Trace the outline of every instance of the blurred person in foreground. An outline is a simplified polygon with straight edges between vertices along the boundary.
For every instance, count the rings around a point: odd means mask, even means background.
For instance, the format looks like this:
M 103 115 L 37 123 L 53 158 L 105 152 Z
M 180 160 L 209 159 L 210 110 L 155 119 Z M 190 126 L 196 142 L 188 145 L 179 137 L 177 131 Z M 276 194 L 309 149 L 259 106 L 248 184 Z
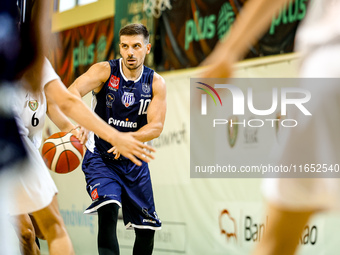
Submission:
M 274 179 L 265 179 L 263 185 L 263 192 L 267 202 L 267 209 L 270 220 L 263 239 L 256 247 L 254 254 L 260 255 L 273 254 L 282 254 L 287 255 L 295 253 L 304 227 L 312 215 L 318 212 L 327 210 L 340 209 L 340 184 L 339 179 L 333 178 L 308 179 L 290 178 L 276 178 Z M 318 96 L 312 117 L 306 125 L 301 125 L 295 128 L 285 130 L 282 134 L 284 142 L 277 159 L 276 163 L 285 165 L 298 162 L 306 162 L 313 163 L 328 162 L 337 163 L 340 156 L 340 137 L 338 133 L 338 128 L 340 124 L 340 116 L 337 112 L 340 108 L 340 85 L 331 81 L 325 86 L 320 86 L 313 90 Z M 340 55 L 340 2 L 336 0 L 316 0 L 311 2 L 305 19 L 297 31 L 296 50 L 302 52 L 302 63 L 300 67 L 300 78 L 340 78 L 340 67 L 339 63 Z M 273 15 L 277 14 L 284 5 L 291 1 L 285 0 L 248 0 L 225 40 L 217 45 L 213 51 L 202 64 L 208 66 L 202 71 L 201 78 L 227 78 L 232 76 L 233 70 L 233 65 L 245 55 L 250 45 L 256 42 L 269 27 Z M 298 120 L 302 116 L 296 115 Z
M 57 105 L 61 111 L 86 128 L 93 131 L 103 139 L 112 144 L 124 155 L 137 165 L 143 164 L 136 157 L 148 162 L 153 157 L 150 152 L 144 150 L 154 151 L 151 147 L 138 141 L 130 134 L 124 134 L 111 127 L 94 114 L 80 99 L 69 93 L 45 58 L 41 65 L 40 58 L 46 51 L 42 48 L 37 48 L 37 52 L 33 52 L 32 59 L 28 67 L 13 72 L 12 68 L 17 68 L 19 61 L 28 61 L 25 57 L 16 59 L 11 56 L 7 59 L 8 65 L 12 65 L 7 74 L 2 72 L 4 79 L 13 83 L 6 85 L 7 90 L 1 95 L 6 102 L 11 122 L 15 129 L 2 122 L 0 127 L 8 129 L 9 133 L 15 131 L 14 137 L 19 145 L 17 149 L 12 149 L 12 162 L 26 154 L 29 158 L 14 168 L 9 160 L 7 167 L 9 175 L 3 181 L 11 180 L 5 192 L 11 194 L 11 200 L 6 202 L 2 211 L 9 212 L 10 215 L 17 215 L 19 236 L 23 246 L 23 254 L 40 254 L 34 243 L 34 229 L 30 218 L 27 213 L 33 215 L 35 222 L 48 242 L 50 254 L 74 254 L 73 248 L 59 212 L 56 197 L 57 190 L 39 153 L 38 148 L 41 142 L 41 134 L 46 112 L 46 96 L 51 110 L 53 104 Z M 32 23 L 19 25 L 19 34 L 28 29 L 30 36 L 35 30 L 44 31 L 44 36 L 48 36 L 49 31 L 46 31 L 42 28 L 34 28 L 33 21 L 44 9 L 48 14 L 49 1 L 38 1 L 32 2 L 32 13 Z M 13 22 L 18 22 L 15 13 L 16 9 L 14 5 L 10 5 L 14 17 Z M 5 245 L 0 247 L 4 254 L 12 254 Z M 35 40 L 31 43 L 43 47 L 39 43 L 38 36 L 34 36 Z M 18 49 L 25 48 L 26 43 L 24 39 Z M 19 126 L 19 135 L 14 119 L 14 115 Z M 17 27 L 13 26 L 11 32 L 15 34 Z M 59 122 L 61 118 L 57 117 L 53 119 Z M 42 6 L 42 2 L 46 3 L 45 10 Z M 5 19 L 11 15 L 4 15 Z M 43 21 L 42 25 L 49 24 Z M 6 60 L 2 63 L 6 66 Z M 6 234 L 6 228 L 2 233 Z M 26 15 L 28 20 L 30 15 Z M 16 88 L 14 83 L 18 83 Z M 6 49 L 10 48 L 7 44 Z M 20 78 L 21 82 L 16 81 Z
M 21 173 L 23 166 L 27 163 L 26 158 L 27 153 L 20 138 L 16 122 L 15 122 L 11 105 L 14 89 L 12 85 L 21 78 L 24 72 L 33 68 L 40 70 L 42 66 L 45 46 L 45 31 L 42 24 L 46 24 L 50 2 L 47 0 L 36 0 L 37 11 L 34 19 L 25 19 L 24 13 L 26 13 L 25 8 L 18 9 L 17 2 L 22 7 L 29 3 L 21 1 L 0 1 L 0 145 L 1 149 L 0 158 L 0 249 L 0 254 L 13 254 L 12 243 L 12 239 L 8 232 L 11 227 L 8 220 L 7 209 L 12 202 L 13 196 L 13 187 L 11 183 L 12 178 Z M 39 85 L 41 75 L 39 70 L 33 75 L 26 76 L 30 81 L 28 89 L 32 91 L 36 91 Z

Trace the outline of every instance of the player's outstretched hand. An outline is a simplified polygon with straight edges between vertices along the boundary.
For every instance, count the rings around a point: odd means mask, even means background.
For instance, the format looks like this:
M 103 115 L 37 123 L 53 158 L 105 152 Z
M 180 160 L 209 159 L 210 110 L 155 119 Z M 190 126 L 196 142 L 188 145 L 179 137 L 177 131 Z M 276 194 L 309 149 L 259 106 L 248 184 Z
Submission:
M 205 66 L 205 67 L 201 72 L 199 75 L 200 78 L 229 78 L 232 76 L 233 72 L 233 65 L 234 65 L 236 61 L 234 59 L 232 52 L 228 51 L 224 46 L 222 43 L 219 43 L 214 49 L 211 53 L 200 65 L 201 66 Z
M 141 166 L 142 162 L 141 161 L 137 159 L 137 157 L 142 160 L 146 162 L 150 162 L 150 159 L 154 159 L 154 157 L 151 153 L 151 152 L 155 152 L 155 149 L 148 145 L 144 144 L 141 142 L 135 139 L 131 133 L 120 133 L 116 138 L 114 145 L 109 151 L 108 149 L 108 153 L 112 153 L 116 152 L 128 158 L 134 163 L 139 166 Z

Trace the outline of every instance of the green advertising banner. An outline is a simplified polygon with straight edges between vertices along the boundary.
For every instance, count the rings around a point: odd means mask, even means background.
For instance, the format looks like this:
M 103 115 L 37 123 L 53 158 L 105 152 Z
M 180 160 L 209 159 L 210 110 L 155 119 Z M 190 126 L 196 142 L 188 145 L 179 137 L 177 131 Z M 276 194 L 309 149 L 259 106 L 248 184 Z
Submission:
M 182 1 L 174 0 L 170 2 L 173 8 L 164 10 L 158 21 L 157 35 L 156 37 L 160 39 L 156 42 L 162 47 L 155 59 L 156 70 L 170 70 L 198 66 L 210 53 L 218 41 L 222 39 L 228 32 L 234 21 L 242 9 L 243 4 L 247 0 L 198 0 Z M 249 47 L 249 51 L 246 58 L 250 58 L 292 52 L 294 45 L 295 32 L 300 21 L 304 18 L 309 0 L 297 0 L 292 2 L 282 9 L 279 15 L 273 17 L 271 25 L 269 29 L 256 45 Z
M 60 32 L 55 34 L 60 45 L 52 52 L 49 58 L 56 71 L 64 83 L 67 87 L 79 76 L 88 70 L 89 67 L 95 63 L 108 60 L 113 58 L 113 18 L 109 18 L 103 20 L 78 27 Z

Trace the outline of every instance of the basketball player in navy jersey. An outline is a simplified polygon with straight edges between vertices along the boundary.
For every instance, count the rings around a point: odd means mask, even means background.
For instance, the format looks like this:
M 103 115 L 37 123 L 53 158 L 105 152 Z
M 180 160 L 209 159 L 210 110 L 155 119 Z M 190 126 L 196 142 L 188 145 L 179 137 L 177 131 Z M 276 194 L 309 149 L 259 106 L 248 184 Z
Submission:
M 80 98 L 92 90 L 93 96 L 92 107 L 95 112 L 110 125 L 122 132 L 129 132 L 139 141 L 146 142 L 158 137 L 162 131 L 164 123 L 166 110 L 166 89 L 164 79 L 152 70 L 143 65 L 146 56 L 150 51 L 149 34 L 147 28 L 140 24 L 130 24 L 120 29 L 120 51 L 122 58 L 94 64 L 88 71 L 77 79 L 68 89 Z M 142 255 L 152 254 L 154 239 L 154 232 L 161 228 L 161 222 L 158 217 L 155 208 L 148 164 L 143 162 L 142 166 L 138 166 L 125 157 L 121 156 L 117 149 L 91 133 L 86 145 L 88 149 L 84 158 L 82 167 L 86 177 L 87 185 L 87 190 L 92 199 L 92 204 L 84 213 L 98 213 L 99 226 L 98 241 L 98 250 L 100 255 L 119 254 L 119 248 L 116 233 L 116 227 L 118 215 L 118 209 L 122 206 L 124 222 L 127 228 L 134 228 L 136 237 L 133 250 L 134 255 L 144 254 Z M 108 150 L 116 155 L 109 154 Z

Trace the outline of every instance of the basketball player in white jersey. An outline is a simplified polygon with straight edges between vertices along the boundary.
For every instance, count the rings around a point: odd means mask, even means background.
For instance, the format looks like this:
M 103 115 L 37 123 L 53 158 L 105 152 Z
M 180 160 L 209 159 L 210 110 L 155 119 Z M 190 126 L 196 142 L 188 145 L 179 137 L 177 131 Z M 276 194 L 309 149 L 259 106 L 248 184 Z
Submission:
M 41 24 L 46 24 L 50 7 L 50 0 L 35 0 L 36 11 L 31 20 L 26 7 L 33 1 L 24 1 L 1 1 L 0 6 L 1 25 L 0 48 L 0 63 L 1 68 L 0 73 L 0 121 L 1 125 L 0 144 L 1 149 L 0 164 L 0 254 L 13 254 L 12 235 L 8 234 L 8 229 L 12 228 L 8 220 L 7 209 L 13 201 L 12 193 L 11 176 L 21 172 L 22 167 L 26 162 L 26 152 L 23 146 L 14 118 L 11 106 L 12 100 L 11 95 L 12 85 L 22 76 L 23 72 L 35 67 L 34 76 L 26 77 L 35 81 L 30 83 L 29 89 L 35 92 L 40 85 L 41 73 L 44 53 L 43 50 L 47 44 L 45 34 L 47 31 L 45 26 L 41 26 Z M 21 7 L 19 12 L 18 5 Z
M 340 210 L 340 182 L 338 178 L 306 179 L 280 178 L 275 179 L 266 179 L 263 186 L 264 194 L 267 201 L 268 213 L 271 221 L 267 228 L 263 239 L 256 248 L 254 254 L 260 255 L 273 254 L 282 254 L 287 255 L 295 253 L 303 229 L 310 217 L 320 211 L 334 209 Z M 286 138 L 278 157 L 277 164 L 287 165 L 298 161 L 314 163 L 327 162 L 338 162 L 340 155 L 340 138 L 338 128 L 340 124 L 340 88 L 339 84 L 325 84 L 325 86 L 318 86 L 315 90 L 318 97 L 314 106 L 313 119 L 306 125 L 302 125 L 282 133 Z M 340 2 L 336 0 L 313 0 L 310 4 L 306 17 L 297 33 L 296 48 L 302 52 L 303 60 L 300 70 L 300 78 L 340 78 L 340 67 L 339 63 L 340 55 Z M 255 42 L 269 26 L 272 18 L 288 0 L 250 0 L 245 5 L 240 15 L 236 20 L 226 40 L 218 45 L 204 63 L 210 66 L 203 71 L 202 77 L 207 78 L 231 77 L 233 64 L 245 54 L 250 44 Z M 328 81 L 332 79 L 323 79 Z
M 108 125 L 91 112 L 92 111 L 84 105 L 82 101 L 70 94 L 62 83 L 50 64 L 46 58 L 43 70 L 42 83 L 42 92 L 34 94 L 18 86 L 14 96 L 13 106 L 21 137 L 28 152 L 29 163 L 21 175 L 16 176 L 14 183 L 16 201 L 12 205 L 10 209 L 10 215 L 16 215 L 20 223 L 17 229 L 23 246 L 22 250 L 24 254 L 39 254 L 39 250 L 35 243 L 34 229 L 28 213 L 30 213 L 42 234 L 48 243 L 50 254 L 74 254 L 73 248 L 58 208 L 56 196 L 57 189 L 52 179 L 38 150 L 41 144 L 42 138 L 42 130 L 44 123 L 46 112 L 50 116 L 52 121 L 63 131 L 69 131 L 75 127 L 60 111 L 61 108 L 65 113 L 87 129 L 92 130 L 97 134 L 112 143 L 117 147 L 117 143 L 125 150 L 125 154 L 139 164 L 141 162 L 132 155 L 148 160 L 142 154 L 152 158 L 151 154 L 142 149 L 153 149 L 139 142 L 130 136 L 125 136 Z
M 33 93 L 23 88 L 23 85 L 18 84 L 14 97 L 13 106 L 20 134 L 28 152 L 29 160 L 29 165 L 21 174 L 16 177 L 15 195 L 16 201 L 12 204 L 13 208 L 10 208 L 10 215 L 16 215 L 16 222 L 14 223 L 20 240 L 22 253 L 25 254 L 40 254 L 39 248 L 35 242 L 35 230 L 39 232 L 41 223 L 38 230 L 33 227 L 32 221 L 40 221 L 45 218 L 45 225 L 55 224 L 55 230 L 49 232 L 61 233 L 59 234 L 54 234 L 50 237 L 43 228 L 42 230 L 50 244 L 53 240 L 60 239 L 60 243 L 67 255 L 72 250 L 72 246 L 67 234 L 61 217 L 58 210 L 57 201 L 55 197 L 57 189 L 44 163 L 38 150 L 42 141 L 42 132 L 44 125 L 46 113 L 61 131 L 69 131 L 75 127 L 51 100 L 47 100 L 45 94 L 49 95 L 48 90 L 48 86 L 59 86 L 54 84 L 60 81 L 58 76 L 54 71 L 47 59 L 43 69 L 42 85 L 46 88 L 45 93 L 38 92 Z M 57 249 L 52 245 L 51 252 Z M 46 212 L 42 213 L 41 209 Z M 28 213 L 32 214 L 30 217 Z M 45 237 L 40 235 L 41 238 Z

